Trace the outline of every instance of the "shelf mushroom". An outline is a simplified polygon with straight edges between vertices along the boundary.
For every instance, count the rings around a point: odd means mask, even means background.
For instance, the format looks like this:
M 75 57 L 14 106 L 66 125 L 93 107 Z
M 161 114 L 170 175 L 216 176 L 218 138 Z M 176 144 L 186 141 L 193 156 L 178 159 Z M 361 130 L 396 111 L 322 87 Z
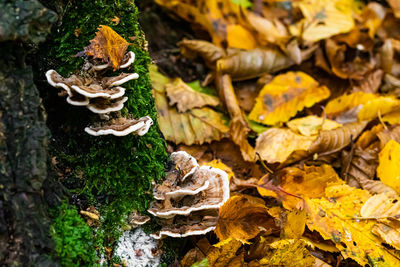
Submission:
M 103 118 L 111 118 L 107 114 L 122 110 L 129 97 L 124 97 L 125 93 L 125 89 L 121 85 L 131 80 L 138 79 L 139 75 L 136 73 L 123 73 L 117 76 L 107 77 L 102 77 L 102 74 L 105 69 L 112 67 L 110 63 L 100 65 L 90 64 L 88 68 L 84 69 L 82 75 L 72 75 L 68 78 L 64 78 L 54 70 L 50 70 L 46 72 L 46 77 L 49 84 L 54 87 L 64 89 L 63 95 L 67 95 L 67 102 L 72 105 L 79 106 L 84 106 L 94 113 L 98 114 Z M 131 133 L 135 133 L 141 136 L 148 132 L 149 128 L 153 123 L 152 119 L 148 116 L 137 119 L 122 118 L 119 113 L 113 119 L 100 123 L 96 126 L 85 127 L 85 131 L 89 134 L 95 136 L 111 134 L 117 136 L 124 136 Z M 133 64 L 135 57 L 134 52 L 127 52 L 123 59 L 120 68 L 126 68 Z
M 175 166 L 167 173 L 166 179 L 162 184 L 154 186 L 154 195 L 156 200 L 151 203 L 149 213 L 161 219 L 163 228 L 153 236 L 160 239 L 162 236 L 181 237 L 202 234 L 211 231 L 215 228 L 219 208 L 228 200 L 230 192 L 229 187 L 229 179 L 227 173 L 219 169 L 208 166 L 198 166 L 197 161 L 191 156 L 185 152 L 179 151 L 171 154 L 171 160 Z

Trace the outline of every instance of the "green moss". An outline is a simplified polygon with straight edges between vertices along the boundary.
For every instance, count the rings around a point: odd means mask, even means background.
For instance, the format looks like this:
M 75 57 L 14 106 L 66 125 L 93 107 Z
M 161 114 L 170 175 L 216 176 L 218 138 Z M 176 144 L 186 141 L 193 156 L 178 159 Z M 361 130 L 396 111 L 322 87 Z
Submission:
M 95 246 L 93 242 L 93 235 L 91 229 L 79 215 L 75 207 L 69 205 L 65 200 L 58 209 L 56 218 L 51 225 L 50 232 L 53 239 L 56 245 L 56 253 L 62 266 L 96 266 L 98 259 L 96 256 Z
M 149 114 L 155 122 L 147 134 L 141 137 L 131 135 L 123 137 L 105 136 L 95 137 L 87 135 L 83 130 L 91 121 L 99 120 L 97 116 L 91 114 L 82 108 L 72 107 L 65 123 L 69 129 L 70 140 L 65 142 L 68 146 L 61 151 L 55 152 L 62 164 L 70 167 L 78 177 L 84 180 L 84 187 L 76 189 L 74 193 L 77 193 L 89 200 L 89 204 L 96 206 L 101 214 L 101 225 L 96 234 L 96 238 L 105 246 L 110 246 L 120 236 L 120 228 L 124 223 L 129 213 L 134 209 L 144 212 L 152 198 L 151 192 L 153 180 L 159 180 L 163 177 L 165 164 L 167 157 L 165 142 L 160 135 L 158 125 L 156 121 L 157 116 L 151 91 L 151 86 L 148 74 L 148 66 L 150 59 L 147 52 L 143 50 L 144 39 L 137 22 L 138 12 L 131 0 L 94 0 L 90 1 L 69 1 L 65 9 L 61 24 L 54 32 L 53 37 L 54 41 L 52 54 L 59 60 L 58 71 L 66 76 L 81 68 L 82 58 L 72 56 L 83 50 L 95 35 L 99 25 L 106 25 L 111 27 L 119 34 L 127 40 L 134 43 L 128 48 L 135 53 L 136 57 L 134 65 L 130 71 L 139 73 L 139 79 L 124 84 L 129 99 L 122 113 L 137 118 Z M 114 25 L 110 20 L 116 16 L 120 19 L 120 24 Z M 77 28 L 80 33 L 77 38 L 74 33 Z M 132 42 L 130 37 L 137 37 Z

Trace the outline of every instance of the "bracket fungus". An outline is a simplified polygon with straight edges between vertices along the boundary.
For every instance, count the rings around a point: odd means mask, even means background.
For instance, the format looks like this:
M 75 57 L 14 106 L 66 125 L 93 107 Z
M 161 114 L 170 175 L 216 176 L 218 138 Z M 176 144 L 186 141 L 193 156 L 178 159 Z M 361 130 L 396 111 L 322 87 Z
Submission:
M 230 191 L 228 174 L 222 170 L 208 166 L 199 166 L 195 158 L 183 151 L 171 153 L 171 160 L 174 166 L 166 175 L 166 180 L 161 184 L 157 185 L 153 188 L 154 194 L 156 200 L 152 202 L 148 212 L 153 215 L 160 218 L 162 223 L 162 229 L 158 232 L 154 234 L 155 239 L 164 236 L 181 237 L 204 234 L 215 229 L 218 214 L 218 210 L 229 198 Z
M 117 76 L 107 77 L 102 76 L 106 69 L 113 67 L 111 63 L 101 64 L 94 64 L 89 62 L 88 66 L 84 67 L 79 75 L 74 74 L 67 78 L 63 77 L 54 70 L 50 70 L 46 72 L 46 77 L 49 84 L 54 87 L 64 89 L 62 95 L 67 95 L 67 102 L 72 105 L 79 106 L 84 106 L 94 113 L 99 114 L 102 118 L 107 120 L 85 128 L 86 133 L 95 136 L 106 135 L 111 134 L 117 136 L 125 136 L 131 133 L 135 133 L 141 136 L 146 134 L 153 122 L 149 115 L 138 119 L 130 119 L 121 117 L 119 113 L 113 116 L 109 116 L 110 113 L 119 111 L 123 109 L 125 102 L 129 99 L 125 96 L 125 89 L 121 85 L 131 80 L 138 79 L 139 75 L 136 73 L 123 73 Z M 119 67 L 120 68 L 127 68 L 134 62 L 135 54 L 131 51 L 126 53 Z M 92 62 L 97 61 L 92 58 Z

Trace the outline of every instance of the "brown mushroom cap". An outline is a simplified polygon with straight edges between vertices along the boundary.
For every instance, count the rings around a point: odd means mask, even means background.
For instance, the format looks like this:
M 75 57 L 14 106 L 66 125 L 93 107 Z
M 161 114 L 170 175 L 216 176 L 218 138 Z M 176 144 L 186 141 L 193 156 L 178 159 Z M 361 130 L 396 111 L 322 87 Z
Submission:
M 149 116 L 146 116 L 139 119 L 135 119 L 119 118 L 108 121 L 104 123 L 97 127 L 95 126 L 86 127 L 85 130 L 88 134 L 95 136 L 106 135 L 111 134 L 117 136 L 125 136 L 134 132 L 135 132 L 139 135 L 142 135 L 146 133 L 153 122 Z
M 150 218 L 149 216 L 145 216 L 139 215 L 141 214 L 136 211 L 133 211 L 129 216 L 128 221 L 130 226 L 135 227 L 142 225 L 146 223 L 150 220 Z
M 101 84 L 102 83 L 106 88 L 109 87 L 118 86 L 131 80 L 138 79 L 139 75 L 136 73 L 123 73 L 117 76 L 109 77 L 102 78 Z
M 91 111 L 94 113 L 100 114 L 104 114 L 121 110 L 124 106 L 124 103 L 128 100 L 127 96 L 122 98 L 117 99 L 113 100 L 110 100 L 102 98 L 97 98 L 92 100 L 86 107 Z
M 155 216 L 162 218 L 170 218 L 179 215 L 188 215 L 195 211 L 211 209 L 218 209 L 229 197 L 229 179 L 227 173 L 219 169 L 207 166 L 196 167 L 197 161 L 185 152 L 178 152 L 172 155 L 172 159 L 176 167 L 167 173 L 167 179 L 160 185 L 154 186 L 154 195 L 157 200 L 151 203 L 151 208 L 147 211 Z M 189 170 L 195 169 L 194 173 L 183 180 L 181 177 L 187 173 L 181 172 L 180 168 L 184 169 Z
M 216 210 L 212 211 L 200 211 L 192 213 L 189 217 L 181 216 L 177 216 L 172 220 L 166 220 L 162 222 L 162 229 L 159 231 L 151 235 L 154 238 L 159 239 L 167 236 L 171 237 L 180 238 L 196 235 L 202 235 L 214 230 L 218 219 L 218 214 Z

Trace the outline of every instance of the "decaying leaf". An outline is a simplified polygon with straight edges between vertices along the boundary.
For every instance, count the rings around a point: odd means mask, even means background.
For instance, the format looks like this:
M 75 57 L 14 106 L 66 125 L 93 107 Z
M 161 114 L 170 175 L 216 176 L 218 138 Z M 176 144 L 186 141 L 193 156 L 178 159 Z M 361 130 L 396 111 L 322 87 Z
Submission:
M 365 202 L 360 211 L 360 215 L 364 218 L 382 219 L 391 218 L 395 218 L 400 219 L 400 200 L 398 195 L 394 195 L 389 193 L 380 193 L 382 194 L 377 194 L 371 197 Z
M 264 86 L 256 100 L 256 103 L 248 118 L 258 122 L 269 125 L 274 125 L 280 122 L 286 122 L 299 111 L 306 107 L 310 107 L 319 102 L 329 97 L 330 93 L 329 89 L 325 86 L 321 86 L 310 76 L 302 72 L 287 72 L 287 73 L 276 76 L 270 83 Z
M 393 97 L 388 97 L 382 96 L 375 99 L 373 99 L 364 104 L 357 116 L 360 121 L 365 120 L 371 120 L 379 116 L 384 114 L 389 113 L 399 108 L 400 104 L 400 100 L 397 99 Z
M 382 148 L 391 140 L 393 140 L 397 142 L 398 143 L 400 143 L 400 125 L 396 125 L 394 126 L 386 127 L 386 128 L 376 134 L 380 141 L 380 147 Z
M 306 117 L 290 120 L 292 121 L 287 122 L 287 126 L 293 131 L 298 133 L 304 136 L 307 136 L 318 135 L 320 131 L 332 130 L 342 126 L 342 125 L 334 121 L 312 115 Z
M 308 150 L 313 142 L 316 138 L 316 136 L 305 136 L 294 133 L 291 129 L 277 128 L 271 128 L 260 134 L 256 141 L 256 146 L 255 151 L 260 155 L 261 159 L 267 161 L 268 163 L 285 162 L 293 152 L 301 150 L 306 151 Z
M 358 263 L 363 266 L 367 264 L 374 266 L 396 266 L 400 264 L 400 259 L 392 254 L 388 249 L 381 245 L 380 239 L 371 232 L 375 222 L 371 220 L 357 220 L 353 218 L 360 216 L 360 210 L 362 206 L 370 197 L 369 193 L 363 190 L 353 188 L 346 185 L 335 185 L 325 188 L 325 197 L 321 198 L 306 198 L 306 207 L 308 216 L 307 225 L 310 230 L 319 232 L 324 239 L 332 240 L 340 251 L 344 258 L 352 258 Z
M 113 29 L 109 27 L 101 24 L 96 33 L 96 37 L 90 41 L 90 45 L 85 48 L 85 54 L 89 56 L 103 60 L 103 61 L 111 64 L 114 70 L 118 69 L 122 61 L 129 44 L 126 40 L 116 33 Z
M 376 93 L 378 90 L 381 84 L 384 72 L 380 69 L 377 69 L 370 72 L 366 75 L 366 78 L 360 81 L 355 81 L 351 89 L 352 93 L 353 92 Z
M 181 50 L 182 55 L 188 58 L 194 58 L 198 55 L 202 57 L 205 61 L 206 65 L 212 69 L 215 69 L 216 61 L 225 56 L 226 55 L 225 50 L 209 42 L 201 40 L 189 40 L 185 39 L 178 43 Z
M 290 27 L 291 33 L 294 35 L 301 35 L 302 38 L 307 41 L 314 42 L 321 40 L 340 33 L 344 33 L 350 31 L 354 26 L 353 13 L 354 1 L 340 0 L 336 0 L 332 1 L 328 0 L 302 0 L 295 3 L 301 10 L 305 18 L 297 25 Z
M 172 82 L 165 85 L 166 94 L 170 100 L 169 104 L 172 105 L 176 104 L 177 108 L 179 112 L 185 112 L 194 108 L 198 108 L 206 106 L 216 106 L 220 104 L 219 98 L 215 96 L 208 95 L 194 90 L 188 85 L 179 78 L 175 78 Z
M 243 113 L 239 106 L 239 104 L 233 88 L 231 79 L 229 75 L 225 74 L 224 75 L 218 74 L 216 78 L 217 87 L 224 100 L 226 106 L 231 119 L 230 132 L 232 139 L 232 141 L 240 147 L 242 154 L 244 160 L 249 161 L 255 161 L 255 155 L 254 148 L 248 143 L 247 138 L 247 134 L 250 130 L 248 126 Z
M 175 107 L 169 106 L 165 90 L 165 85 L 171 81 L 168 78 L 159 73 L 153 66 L 150 70 L 150 75 L 153 86 L 153 92 L 155 100 L 155 105 L 159 115 L 158 120 L 161 132 L 164 134 L 165 139 L 173 142 L 177 144 L 182 143 L 189 145 L 196 144 L 202 144 L 206 142 L 210 142 L 216 140 L 220 140 L 225 137 L 229 136 L 229 131 L 228 122 L 223 114 L 206 107 L 200 109 L 196 108 L 186 112 L 179 113 Z
M 342 127 L 327 131 L 321 131 L 317 139 L 313 142 L 309 148 L 309 154 L 322 153 L 326 154 L 333 153 L 339 151 L 345 147 L 350 144 L 351 141 L 356 139 L 368 123 L 365 121 L 361 122 L 347 124 Z
M 242 266 L 240 265 L 231 265 L 231 263 L 235 261 L 236 254 L 237 250 L 241 247 L 242 243 L 239 241 L 232 238 L 229 238 L 225 240 L 220 242 L 212 247 L 207 255 L 207 260 L 208 266 L 224 267 L 227 266 Z
M 336 117 L 342 113 L 354 108 L 360 109 L 359 105 L 363 105 L 369 101 L 377 98 L 377 95 L 371 93 L 359 92 L 354 92 L 356 93 L 347 94 L 343 95 L 328 102 L 327 106 L 326 104 L 325 110 L 326 114 L 330 117 Z
M 377 175 L 381 180 L 382 182 L 396 190 L 399 194 L 400 192 L 400 144 L 393 140 L 390 140 L 385 146 L 379 154 L 379 165 L 377 169 Z
M 217 236 L 221 241 L 229 238 L 233 238 L 244 242 L 255 237 L 261 231 L 266 231 L 270 233 L 274 230 L 276 230 L 274 221 L 272 217 L 268 215 L 268 209 L 262 199 L 246 195 L 233 195 L 220 209 L 216 229 L 214 230 Z
M 302 201 L 301 197 L 316 197 L 316 198 L 324 196 L 326 187 L 330 184 L 342 184 L 343 182 L 338 176 L 334 170 L 330 165 L 323 165 L 321 166 L 304 166 L 304 170 L 294 167 L 288 167 L 268 176 L 264 176 L 259 182 L 258 192 L 263 196 L 270 196 L 282 199 L 283 204 L 285 208 L 290 209 L 296 208 L 298 204 Z M 282 189 L 282 192 L 269 190 L 262 186 L 269 183 Z
M 239 51 L 217 61 L 217 70 L 230 75 L 234 81 L 239 80 L 244 80 L 262 76 L 263 75 L 269 73 L 273 73 L 286 68 L 294 64 L 294 62 L 278 50 L 273 48 L 262 48 L 264 49 L 243 50 Z
M 388 0 L 388 2 L 392 9 L 394 13 L 397 18 L 400 18 L 400 5 L 399 1 L 395 0 Z
M 390 220 L 389 222 L 385 223 L 376 223 L 373 227 L 371 231 L 372 231 L 372 233 L 379 237 L 387 244 L 388 244 L 398 250 L 400 250 L 400 222 L 396 220 Z

